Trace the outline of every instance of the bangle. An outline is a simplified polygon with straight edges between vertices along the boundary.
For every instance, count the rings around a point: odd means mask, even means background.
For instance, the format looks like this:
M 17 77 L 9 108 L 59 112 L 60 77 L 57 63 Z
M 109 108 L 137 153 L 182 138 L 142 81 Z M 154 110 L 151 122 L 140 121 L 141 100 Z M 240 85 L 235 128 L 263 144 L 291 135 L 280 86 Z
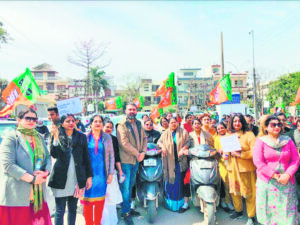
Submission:
M 34 184 L 35 180 L 36 180 L 36 176 L 35 175 L 33 179 L 30 183 L 30 184 Z

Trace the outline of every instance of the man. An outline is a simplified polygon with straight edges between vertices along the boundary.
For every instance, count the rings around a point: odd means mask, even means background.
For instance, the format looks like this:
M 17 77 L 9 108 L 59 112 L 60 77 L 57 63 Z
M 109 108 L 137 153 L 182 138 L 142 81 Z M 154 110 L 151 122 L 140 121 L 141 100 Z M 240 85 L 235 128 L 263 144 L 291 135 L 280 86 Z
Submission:
M 76 117 L 76 122 L 75 120 L 76 124 L 77 130 L 78 128 L 81 132 L 85 133 L 86 131 L 85 127 L 81 121 L 79 117 Z
M 192 124 L 192 116 L 191 114 L 187 114 L 185 117 L 185 123 L 183 125 L 184 129 L 189 133 L 193 131 Z
M 278 112 L 273 115 L 277 116 L 279 118 L 282 124 L 283 132 L 283 134 L 285 134 L 291 131 L 291 128 L 288 127 L 286 115 L 282 112 Z
M 50 107 L 47 109 L 48 113 L 48 119 L 51 121 L 57 126 L 59 125 L 59 119 L 60 119 L 59 117 L 58 108 L 54 106 L 55 107 Z
M 133 225 L 132 216 L 131 218 L 130 200 L 132 193 L 132 189 L 135 183 L 136 177 L 136 173 L 138 168 L 138 164 L 144 159 L 147 148 L 147 138 L 144 131 L 143 127 L 140 121 L 136 119 L 137 109 L 135 104 L 130 104 L 126 106 L 126 117 L 118 123 L 117 130 L 117 139 L 118 137 L 120 156 L 122 169 L 124 174 L 126 178 L 124 182 L 120 184 L 120 187 L 123 199 L 122 206 L 122 211 L 121 215 L 124 219 L 126 225 Z
M 215 114 L 215 119 L 218 124 L 219 122 L 219 116 L 217 111 Z
M 49 134 L 49 131 L 46 125 L 45 126 L 43 120 L 39 119 L 38 120 L 36 126 L 35 130 L 36 129 L 44 138 L 47 138 Z
M 259 132 L 259 128 L 253 124 L 253 116 L 252 116 L 248 114 L 246 116 L 245 114 L 245 119 L 248 124 L 249 129 L 252 131 L 255 136 L 257 136 Z

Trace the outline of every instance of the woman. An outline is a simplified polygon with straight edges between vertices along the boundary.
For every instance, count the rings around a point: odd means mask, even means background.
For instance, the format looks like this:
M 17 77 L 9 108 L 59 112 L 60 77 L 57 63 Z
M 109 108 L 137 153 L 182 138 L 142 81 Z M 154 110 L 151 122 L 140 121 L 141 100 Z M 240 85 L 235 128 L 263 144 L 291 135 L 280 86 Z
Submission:
M 102 214 L 104 206 L 107 184 L 111 184 L 114 172 L 114 161 L 115 163 L 113 146 L 112 139 L 109 134 L 107 134 L 102 131 L 103 125 L 103 119 L 101 115 L 96 115 L 91 118 L 90 122 L 91 126 L 91 130 L 87 136 L 89 156 L 90 157 L 93 173 L 92 183 L 93 183 L 92 187 L 88 190 L 85 191 L 81 202 L 83 205 L 83 212 L 86 223 L 86 225 L 101 225 Z
M 252 153 L 255 142 L 255 137 L 253 132 L 249 131 L 247 123 L 243 115 L 239 113 L 233 115 L 230 122 L 231 128 L 231 134 L 238 136 L 241 149 L 240 151 L 235 151 L 231 152 L 229 156 L 227 170 L 228 168 L 229 187 L 235 211 L 230 217 L 234 219 L 243 215 L 243 208 L 242 197 L 244 197 L 246 201 L 248 220 L 247 225 L 254 224 L 255 222 L 255 194 L 256 172 L 256 168 L 253 163 L 252 157 Z
M 17 121 L 18 125 L 17 129 L 8 134 L 2 141 L 0 149 L 0 225 L 18 225 L 22 224 L 29 225 L 33 225 L 37 224 L 48 225 L 52 224 L 47 204 L 44 196 L 46 196 L 46 187 L 45 183 L 51 167 L 51 159 L 44 141 L 35 129 L 37 119 L 37 114 L 32 108 L 27 108 L 19 112 Z
M 160 132 L 157 131 L 153 129 L 153 123 L 151 119 L 149 119 L 144 122 L 144 127 L 145 133 L 147 137 L 147 143 L 155 143 L 155 145 L 158 141 L 161 135 Z
M 253 156 L 253 161 L 257 168 L 257 174 L 258 178 L 256 183 L 257 191 L 256 203 L 257 203 L 256 211 L 258 222 L 262 224 L 278 224 L 291 225 L 298 224 L 297 205 L 297 197 L 295 189 L 295 179 L 294 175 L 299 165 L 299 155 L 296 147 L 293 142 L 289 137 L 281 135 L 283 128 L 281 123 L 278 117 L 271 115 L 266 120 L 264 124 L 265 128 L 266 128 L 265 135 L 257 139 L 254 149 Z
M 162 117 L 160 121 L 161 128 L 160 131 L 162 133 L 168 129 L 169 127 L 169 119 L 168 121 L 167 117 Z
M 214 144 L 215 148 L 222 156 L 219 161 L 219 171 L 222 179 L 221 188 L 221 207 L 225 210 L 223 211 L 229 212 L 234 210 L 233 205 L 232 207 L 229 191 L 229 187 L 228 172 L 226 166 L 229 162 L 223 158 L 228 158 L 225 156 L 229 154 L 227 153 L 224 154 L 222 148 L 220 138 L 226 136 L 227 132 L 227 128 L 225 124 L 221 121 L 217 126 L 217 134 L 219 134 L 214 137 Z
M 55 217 L 55 225 L 62 225 L 63 223 L 66 203 L 68 204 L 68 225 L 75 225 L 78 197 L 81 197 L 85 187 L 87 190 L 91 188 L 92 184 L 92 179 L 93 173 L 89 156 L 88 146 L 86 136 L 75 129 L 76 125 L 75 118 L 73 114 L 62 115 L 60 120 L 61 126 L 59 129 L 52 123 L 52 138 L 50 146 L 50 152 L 52 157 L 56 159 L 50 179 L 48 184 L 52 189 L 55 199 L 56 208 Z
M 125 176 L 122 170 L 119 152 L 119 147 L 117 137 L 113 135 L 112 134 L 114 126 L 113 122 L 110 120 L 105 120 L 104 123 L 103 131 L 111 136 L 113 145 L 115 161 L 115 168 L 118 169 L 120 182 L 122 182 L 125 180 Z M 109 202 L 105 201 L 103 212 L 103 215 L 101 223 L 103 225 L 114 225 L 118 223 L 118 220 L 116 207 L 116 203 Z M 116 181 L 118 184 L 118 180 L 116 175 L 114 175 L 113 179 L 116 179 L 115 183 Z M 119 184 L 116 185 L 119 186 Z M 121 190 L 117 191 L 120 192 L 120 191 Z
M 211 127 L 211 118 L 209 114 L 207 113 L 203 113 L 205 114 L 200 115 L 199 119 L 200 119 L 202 126 L 203 131 L 207 132 L 211 134 L 213 137 L 216 133 L 216 132 L 215 128 Z
M 163 157 L 164 172 L 165 188 L 164 198 L 166 207 L 171 210 L 174 211 L 184 212 L 189 208 L 188 204 L 189 190 L 189 186 L 184 184 L 184 180 L 186 172 L 188 168 L 188 162 L 187 158 L 189 143 L 189 137 L 187 131 L 180 127 L 178 122 L 176 118 L 171 118 L 170 121 L 169 128 L 162 135 L 159 141 L 160 145 L 162 149 Z

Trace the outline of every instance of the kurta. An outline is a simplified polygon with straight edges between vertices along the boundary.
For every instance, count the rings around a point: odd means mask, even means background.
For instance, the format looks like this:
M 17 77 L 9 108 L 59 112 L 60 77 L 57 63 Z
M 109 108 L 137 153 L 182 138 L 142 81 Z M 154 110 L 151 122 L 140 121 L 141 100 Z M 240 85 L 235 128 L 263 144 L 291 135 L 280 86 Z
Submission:
M 85 191 L 83 198 L 83 203 L 88 202 L 100 201 L 104 199 L 105 197 L 107 185 L 106 181 L 105 164 L 104 153 L 104 149 L 102 141 L 102 136 L 98 142 L 97 147 L 99 148 L 96 148 L 96 142 L 93 136 L 94 135 L 90 135 L 88 143 L 89 157 L 90 157 L 93 173 L 94 175 L 92 179 L 92 187 L 88 190 Z

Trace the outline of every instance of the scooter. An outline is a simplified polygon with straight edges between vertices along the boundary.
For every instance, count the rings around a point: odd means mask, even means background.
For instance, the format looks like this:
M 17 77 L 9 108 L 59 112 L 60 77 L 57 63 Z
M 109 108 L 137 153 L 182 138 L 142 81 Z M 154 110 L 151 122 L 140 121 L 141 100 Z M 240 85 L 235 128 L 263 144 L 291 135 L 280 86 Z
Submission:
M 218 154 L 215 149 L 211 148 L 211 146 L 204 144 L 189 149 L 190 162 L 191 180 L 190 178 L 191 192 L 192 198 L 194 206 L 200 206 L 201 212 L 204 213 L 204 218 L 205 224 L 210 225 L 216 225 L 216 218 L 215 214 L 216 212 L 216 208 L 219 203 L 220 182 L 221 182 L 218 166 L 218 159 L 217 161 Z
M 137 173 L 136 184 L 137 198 L 138 196 L 139 201 L 143 203 L 144 207 L 147 208 L 147 215 L 149 223 L 153 223 L 157 214 L 158 202 L 159 197 L 162 192 L 163 188 L 163 171 L 161 154 L 161 150 L 158 150 L 158 146 L 153 143 L 148 143 L 147 148 L 147 152 L 146 152 L 144 160 L 139 164 L 139 168 Z

